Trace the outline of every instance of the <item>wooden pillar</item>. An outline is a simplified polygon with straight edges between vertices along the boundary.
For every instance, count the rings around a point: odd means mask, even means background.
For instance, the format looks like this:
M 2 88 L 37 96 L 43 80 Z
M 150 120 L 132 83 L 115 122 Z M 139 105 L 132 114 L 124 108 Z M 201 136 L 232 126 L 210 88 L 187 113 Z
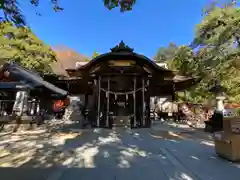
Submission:
M 134 76 L 134 86 L 133 99 L 133 103 L 134 107 L 133 109 L 134 113 L 133 111 L 134 114 L 134 118 L 133 119 L 134 123 L 133 121 L 133 126 L 136 127 L 136 76 Z
M 93 87 L 93 93 L 94 101 L 92 109 L 92 113 L 89 114 L 90 122 L 91 120 L 91 125 L 94 127 L 96 127 L 97 123 L 97 107 L 98 101 L 97 97 L 98 99 L 97 93 L 98 91 L 97 80 L 95 77 Z
M 109 90 L 110 92 L 110 77 L 108 77 L 108 81 L 107 92 L 107 109 L 106 116 L 107 114 L 106 119 L 106 126 L 109 127 L 109 109 L 110 95 Z
M 142 81 L 142 121 L 141 125 L 144 126 L 145 126 L 145 113 L 146 109 L 145 106 L 146 108 L 145 103 L 145 80 L 143 76 Z
M 88 103 L 88 99 L 89 95 L 88 92 L 85 92 L 84 104 L 84 108 L 82 112 L 85 120 L 85 122 L 89 123 L 89 112 Z
M 146 113 L 146 118 L 145 122 L 146 122 L 144 127 L 150 127 L 151 125 L 150 110 L 150 97 L 149 93 L 147 93 L 146 98 L 146 109 L 145 107 L 146 110 L 145 115 Z
M 176 121 L 178 120 L 178 117 L 175 115 L 177 114 L 174 109 L 175 99 L 175 84 L 173 84 L 172 87 L 172 110 L 173 120 Z
M 98 94 L 97 98 L 98 96 L 97 109 L 97 127 L 101 126 L 100 125 L 100 109 L 101 95 L 101 76 L 99 76 L 98 79 Z
M 88 92 L 86 92 L 85 95 L 84 101 L 85 99 L 84 104 L 84 108 L 88 108 Z

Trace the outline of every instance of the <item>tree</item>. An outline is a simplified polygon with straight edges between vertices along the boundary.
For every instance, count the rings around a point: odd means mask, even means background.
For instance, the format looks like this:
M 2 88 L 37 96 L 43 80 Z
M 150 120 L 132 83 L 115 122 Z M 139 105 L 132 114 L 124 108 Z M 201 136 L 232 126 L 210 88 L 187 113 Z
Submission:
M 51 72 L 50 64 L 56 60 L 55 54 L 49 46 L 45 44 L 39 39 L 33 33 L 29 28 L 25 27 L 15 27 L 12 23 L 8 22 L 0 22 L 0 46 L 1 44 L 0 53 L 0 58 L 2 64 L 7 61 L 13 61 L 29 69 L 41 72 Z
M 240 72 L 239 68 L 240 66 L 239 60 L 240 56 L 240 9 L 236 7 L 234 3 L 233 3 L 223 7 L 214 6 L 209 13 L 205 16 L 203 20 L 197 27 L 197 31 L 195 41 L 198 46 L 202 46 L 207 47 L 212 50 L 208 52 L 211 56 L 208 60 L 208 65 L 211 69 L 215 78 L 220 78 L 227 89 L 228 93 L 231 94 L 231 100 L 236 99 L 233 101 L 239 101 L 238 93 L 240 89 L 238 85 Z
M 211 8 L 204 17 L 200 24 L 197 25 L 196 38 L 195 36 L 194 42 L 195 46 L 206 46 L 204 45 L 212 46 L 216 48 L 218 48 L 222 46 L 222 45 L 235 43 L 235 45 L 239 45 L 240 41 L 239 39 L 240 37 L 240 29 L 239 31 L 240 23 L 240 9 L 236 7 L 235 8 L 235 4 L 231 3 L 232 4 L 224 5 L 224 7 L 220 7 L 215 5 Z
M 92 59 L 96 58 L 98 56 L 102 54 L 100 54 L 95 51 L 94 52 L 92 56 Z
M 240 90 L 240 60 L 239 62 L 240 54 L 239 38 L 240 30 L 240 10 L 232 4 L 228 4 L 221 7 L 214 5 L 204 16 L 202 21 L 197 26 L 194 41 L 194 53 L 191 55 L 190 51 L 185 48 L 180 48 L 176 54 L 175 52 L 175 57 L 172 61 L 172 64 L 168 67 L 174 68 L 187 75 L 192 74 L 200 76 L 202 79 L 200 83 L 186 92 L 188 101 L 193 102 L 203 102 L 211 98 L 212 94 L 209 91 L 209 87 L 215 79 L 220 79 L 223 86 L 227 89 L 228 99 L 233 102 L 240 102 L 240 98 L 239 94 Z M 194 60 L 194 66 L 189 62 L 189 58 Z M 194 69 L 196 73 L 192 73 Z
M 172 58 L 168 60 L 168 67 L 169 67 L 174 70 L 178 71 L 180 74 L 185 75 L 190 75 L 194 73 L 197 69 L 197 65 L 198 65 L 195 61 L 194 53 L 192 49 L 190 47 L 186 46 L 181 46 L 176 49 L 174 54 Z
M 0 11 L 1 9 L 4 15 L 4 18 L 1 18 L 14 23 L 14 24 L 22 26 L 22 25 L 26 25 L 26 22 L 24 16 L 19 7 L 19 2 L 21 1 L 15 0 L 0 0 Z M 121 12 L 132 10 L 133 5 L 136 3 L 136 0 L 103 0 L 104 2 L 104 6 L 108 8 L 110 10 L 117 7 L 120 7 Z M 53 7 L 53 10 L 56 12 L 62 11 L 63 9 L 59 4 L 59 0 L 50 0 Z M 42 0 L 27 0 L 34 6 L 38 6 L 41 1 Z
M 155 55 L 154 60 L 158 63 L 165 62 L 172 59 L 174 56 L 174 55 L 178 48 L 177 45 L 173 44 L 175 43 L 171 43 L 167 46 L 169 47 L 160 47 L 157 52 L 156 57 Z

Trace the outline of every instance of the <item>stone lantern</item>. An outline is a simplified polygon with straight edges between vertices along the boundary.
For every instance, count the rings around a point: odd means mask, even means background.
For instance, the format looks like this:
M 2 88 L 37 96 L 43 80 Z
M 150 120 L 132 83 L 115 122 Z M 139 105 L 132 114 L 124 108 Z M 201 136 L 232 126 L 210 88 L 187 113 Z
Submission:
M 220 113 L 220 112 L 223 113 L 224 107 L 224 100 L 226 99 L 225 92 L 226 91 L 224 87 L 222 86 L 221 85 L 219 80 L 216 80 L 214 85 L 210 90 L 210 92 L 214 93 L 216 101 L 216 111 Z
M 205 121 L 205 126 L 206 124 L 204 131 L 214 133 L 212 132 L 221 131 L 223 127 L 223 115 L 224 105 L 223 103 L 225 99 L 225 88 L 221 86 L 221 85 L 219 81 L 220 80 L 216 80 L 214 85 L 210 90 L 210 92 L 214 93 L 216 101 L 216 110 L 215 110 L 213 115 L 212 116 L 209 120 L 210 121 Z

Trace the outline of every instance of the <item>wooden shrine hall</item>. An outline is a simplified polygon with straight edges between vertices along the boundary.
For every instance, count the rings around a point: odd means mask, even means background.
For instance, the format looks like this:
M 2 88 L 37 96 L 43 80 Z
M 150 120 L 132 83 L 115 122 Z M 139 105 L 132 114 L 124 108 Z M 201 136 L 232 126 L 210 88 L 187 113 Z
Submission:
M 92 126 L 111 128 L 115 125 L 120 124 L 133 128 L 142 127 L 151 127 L 150 112 L 150 97 L 159 96 L 167 96 L 171 95 L 173 98 L 175 92 L 177 92 L 187 88 L 198 82 L 195 78 L 185 77 L 176 75 L 175 72 L 159 66 L 152 60 L 142 55 L 135 53 L 133 49 L 124 44 L 124 42 L 120 42 L 116 47 L 112 48 L 110 52 L 98 56 L 85 64 L 74 69 L 66 69 L 69 76 L 58 81 L 59 84 L 64 81 L 68 84 L 68 88 L 64 88 L 71 94 L 85 95 L 84 102 L 85 106 L 88 111 L 87 116 Z M 75 80 L 75 83 L 69 87 L 69 82 Z

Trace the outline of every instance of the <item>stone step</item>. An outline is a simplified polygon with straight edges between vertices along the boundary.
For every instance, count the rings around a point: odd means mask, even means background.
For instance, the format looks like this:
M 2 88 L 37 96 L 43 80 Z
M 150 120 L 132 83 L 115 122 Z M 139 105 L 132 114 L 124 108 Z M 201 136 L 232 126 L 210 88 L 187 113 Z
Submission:
M 128 127 L 130 124 L 130 120 L 129 116 L 117 116 L 114 118 L 113 125 L 115 127 Z
M 125 128 L 130 127 L 130 124 L 125 125 L 127 124 L 114 124 L 111 126 L 116 127 L 127 127 Z

